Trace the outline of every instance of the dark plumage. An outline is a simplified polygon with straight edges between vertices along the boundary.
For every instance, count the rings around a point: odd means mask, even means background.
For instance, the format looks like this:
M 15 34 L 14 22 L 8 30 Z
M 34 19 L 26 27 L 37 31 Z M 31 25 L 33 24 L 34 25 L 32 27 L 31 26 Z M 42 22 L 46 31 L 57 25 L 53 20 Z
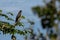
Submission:
M 17 15 L 16 18 L 15 22 L 18 22 L 21 17 L 21 14 L 22 10 L 20 10 Z

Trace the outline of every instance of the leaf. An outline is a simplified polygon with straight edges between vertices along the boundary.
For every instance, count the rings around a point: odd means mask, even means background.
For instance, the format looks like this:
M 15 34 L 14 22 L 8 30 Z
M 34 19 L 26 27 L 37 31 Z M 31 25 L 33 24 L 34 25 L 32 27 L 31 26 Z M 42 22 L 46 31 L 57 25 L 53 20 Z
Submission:
M 0 16 L 5 16 L 3 17 L 8 18 L 8 16 L 4 14 L 0 14 Z
M 23 31 L 18 30 L 18 34 L 22 35 L 26 35 L 25 34 Z
M 0 26 L 2 27 L 4 24 L 6 28 L 14 28 L 14 25 L 11 24 L 7 22 L 0 21 Z
M 36 7 L 32 7 L 32 9 L 33 13 L 38 15 L 38 17 L 41 17 L 43 14 L 40 6 L 34 6 Z
M 0 10 L 0 15 L 2 12 L 2 10 Z
M 4 17 L 8 19 L 6 20 L 10 20 L 15 21 L 13 19 L 8 17 L 8 16 L 4 14 L 0 14 L 0 16 L 4 16 Z
M 12 19 L 12 18 L 7 18 L 7 20 L 15 21 Z
M 30 21 L 28 18 L 28 23 L 31 23 L 29 24 L 34 25 L 35 24 L 34 21 Z
M 22 22 L 17 22 L 16 25 L 17 27 L 17 25 L 25 27 L 24 26 Z
M 58 14 L 57 19 L 60 20 L 60 11 L 58 11 Z
M 22 22 L 19 22 L 19 26 L 24 26 Z
M 21 16 L 22 19 L 25 19 L 25 16 Z
M 0 10 L 1 13 L 3 11 L 1 10 Z
M 9 14 L 13 16 L 13 13 L 9 12 L 6 14 Z
M 0 21 L 0 23 L 4 24 L 2 23 L 6 24 L 10 24 L 8 22 Z
M 11 34 L 16 34 L 17 32 L 17 30 L 15 29 L 11 29 Z

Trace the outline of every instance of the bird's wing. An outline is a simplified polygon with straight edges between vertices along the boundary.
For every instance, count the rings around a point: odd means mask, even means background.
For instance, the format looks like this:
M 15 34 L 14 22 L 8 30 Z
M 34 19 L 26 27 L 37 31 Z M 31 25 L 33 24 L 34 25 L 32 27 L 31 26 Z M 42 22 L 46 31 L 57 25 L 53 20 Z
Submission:
M 16 17 L 16 18 L 15 22 L 19 21 L 18 20 L 21 16 L 21 12 L 19 12 Z

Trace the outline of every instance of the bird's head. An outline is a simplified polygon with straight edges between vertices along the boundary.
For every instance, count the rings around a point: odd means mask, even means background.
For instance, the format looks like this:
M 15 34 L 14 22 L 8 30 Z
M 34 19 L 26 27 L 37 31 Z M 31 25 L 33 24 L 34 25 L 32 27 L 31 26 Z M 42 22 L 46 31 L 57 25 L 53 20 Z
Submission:
M 20 14 L 22 11 L 23 10 L 20 10 Z

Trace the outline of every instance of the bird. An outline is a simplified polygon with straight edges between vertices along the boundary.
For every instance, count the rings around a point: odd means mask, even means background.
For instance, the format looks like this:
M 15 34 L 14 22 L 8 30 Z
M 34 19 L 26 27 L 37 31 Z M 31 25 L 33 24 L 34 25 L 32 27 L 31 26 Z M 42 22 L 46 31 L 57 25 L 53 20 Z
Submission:
M 17 21 L 18 23 L 21 18 L 21 14 L 22 10 L 20 10 L 17 15 L 15 20 L 15 24 Z

